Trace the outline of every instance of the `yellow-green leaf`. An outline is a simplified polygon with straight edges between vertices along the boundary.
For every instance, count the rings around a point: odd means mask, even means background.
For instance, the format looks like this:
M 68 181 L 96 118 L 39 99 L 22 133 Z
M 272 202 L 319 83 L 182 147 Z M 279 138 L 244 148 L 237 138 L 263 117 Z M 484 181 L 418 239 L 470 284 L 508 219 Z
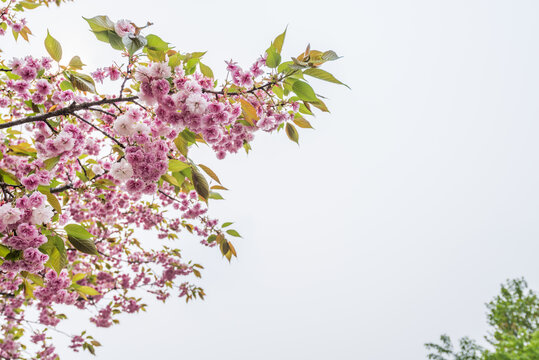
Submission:
M 254 121 L 252 120 L 258 120 L 259 118 L 257 115 L 256 109 L 254 107 L 251 103 L 243 99 L 240 99 L 240 101 L 243 112 L 244 117 L 247 122 L 252 126 L 254 126 Z
M 86 64 L 83 63 L 79 56 L 75 56 L 70 60 L 69 64 L 69 68 L 70 66 L 72 69 L 81 70 Z
M 58 62 L 61 60 L 62 56 L 62 48 L 59 42 L 54 38 L 50 35 L 49 31 L 47 31 L 47 36 L 44 43 L 47 51 L 52 58 L 56 61 Z
M 206 202 L 209 196 L 209 187 L 207 182 L 203 175 L 199 172 L 197 168 L 193 166 L 191 169 L 192 169 L 192 175 L 193 185 L 195 189 L 195 190 Z
M 87 286 L 81 286 L 76 288 L 76 290 L 80 293 L 87 295 L 94 296 L 101 295 L 97 290 L 91 287 Z
M 349 88 L 350 90 L 350 87 L 337 79 L 331 74 L 328 72 L 324 70 L 316 68 L 310 68 L 303 71 L 303 74 L 307 75 L 326 81 L 334 83 L 343 85 Z
M 179 187 L 181 186 L 176 178 L 168 174 L 163 174 L 161 177 L 163 180 L 175 186 Z
M 217 175 L 208 167 L 202 164 L 197 165 L 208 174 L 211 178 L 217 182 L 222 185 Z
M 182 171 L 183 170 L 190 167 L 190 165 L 183 162 L 179 160 L 175 159 L 170 159 L 169 162 L 168 169 L 172 172 Z
M 45 194 L 50 205 L 55 209 L 57 213 L 62 214 L 62 211 L 60 203 L 55 195 L 49 192 L 46 192 Z
M 205 76 L 209 78 L 214 78 L 214 76 L 213 72 L 210 67 L 200 62 L 199 61 L 199 66 L 201 73 Z
M 272 44 L 277 52 L 278 53 L 280 54 L 282 50 L 283 44 L 285 39 L 287 28 L 285 28 L 285 31 L 276 37 Z
M 299 144 L 298 139 L 299 141 L 299 136 L 297 131 L 295 127 L 291 123 L 287 123 L 285 129 L 286 133 L 290 140 L 291 140 Z
M 301 128 L 312 128 L 311 123 L 302 117 L 300 116 L 295 118 L 294 117 L 293 121 L 295 124 Z

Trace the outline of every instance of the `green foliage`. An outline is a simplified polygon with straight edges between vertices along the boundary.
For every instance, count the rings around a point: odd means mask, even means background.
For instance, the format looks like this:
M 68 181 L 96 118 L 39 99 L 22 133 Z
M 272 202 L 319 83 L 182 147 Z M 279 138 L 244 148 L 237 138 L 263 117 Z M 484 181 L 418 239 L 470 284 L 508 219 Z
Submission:
M 106 16 L 97 16 L 92 18 L 82 18 L 87 21 L 90 26 L 91 30 L 94 34 L 98 40 L 108 43 L 116 50 L 124 50 L 124 45 L 122 39 L 114 30 L 114 23 Z
M 87 231 L 84 227 L 78 224 L 70 224 L 63 227 L 67 234 L 69 242 L 78 250 L 84 253 L 94 255 L 98 255 L 98 252 L 94 242 L 92 239 L 93 235 Z
M 96 93 L 95 83 L 92 77 L 88 75 L 80 73 L 73 71 L 65 71 L 65 74 L 73 86 L 75 88 L 79 90 L 89 92 Z
M 301 81 L 298 80 L 293 83 L 292 88 L 292 89 L 301 100 L 308 101 L 316 101 L 318 100 L 315 93 L 313 89 L 310 85 L 305 82 Z
M 500 294 L 487 304 L 487 319 L 491 329 L 485 339 L 492 345 L 492 349 L 483 349 L 472 340 L 468 338 L 461 338 L 458 351 L 453 350 L 451 340 L 446 334 L 440 337 L 441 344 L 429 343 L 425 345 L 429 353 L 426 358 L 434 360 L 539 360 L 539 299 L 534 291 L 528 289 L 528 285 L 524 279 L 514 279 L 501 286 Z
M 450 337 L 444 334 L 440 336 L 441 344 L 428 343 L 424 346 L 432 352 L 427 355 L 427 359 L 432 360 L 480 360 L 482 348 L 471 339 L 467 337 L 461 338 L 459 341 L 459 349 L 455 351 Z

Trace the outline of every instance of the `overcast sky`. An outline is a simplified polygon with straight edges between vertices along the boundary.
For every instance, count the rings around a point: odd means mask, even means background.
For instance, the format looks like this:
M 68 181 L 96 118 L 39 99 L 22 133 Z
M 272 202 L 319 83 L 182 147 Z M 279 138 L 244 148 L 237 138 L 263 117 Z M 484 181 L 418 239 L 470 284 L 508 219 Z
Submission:
M 239 259 L 229 264 L 215 251 L 199 247 L 194 239 L 182 239 L 185 257 L 206 265 L 201 283 L 208 294 L 207 300 L 188 304 L 179 299 L 151 306 L 146 314 L 122 317 L 120 326 L 105 330 L 88 327 L 105 346 L 99 349 L 98 359 L 227 359 L 244 360 L 307 359 L 424 360 L 423 343 L 437 339 L 441 333 L 479 338 L 486 332 L 484 304 L 495 295 L 504 279 L 523 276 L 539 290 L 538 253 L 539 172 L 537 166 L 539 101 L 538 1 L 455 0 L 287 1 L 128 1 L 80 0 L 62 7 L 35 11 L 28 16 L 34 36 L 31 48 L 2 38 L 5 54 L 46 53 L 42 44 L 47 27 L 63 46 L 65 59 L 78 54 L 91 70 L 120 59 L 113 50 L 94 39 L 81 16 L 109 15 L 113 19 L 128 18 L 139 24 L 154 21 L 151 31 L 184 51 L 208 51 L 205 62 L 219 75 L 224 75 L 224 60 L 233 58 L 246 66 L 256 59 L 278 33 L 288 25 L 284 56 L 297 56 L 310 41 L 312 49 L 334 50 L 344 58 L 325 67 L 353 89 L 313 81 L 318 92 L 326 96 L 332 114 L 319 114 L 312 122 L 316 130 L 300 131 L 300 147 L 289 141 L 283 133 L 257 136 L 251 155 L 239 154 L 218 162 L 208 150 L 198 150 L 199 161 L 213 168 L 230 191 L 224 194 L 226 201 L 211 204 L 211 214 L 233 222 L 244 238 L 236 242 Z M 78 329 L 85 320 L 78 316 L 71 329 Z M 147 232 L 146 242 L 160 241 Z

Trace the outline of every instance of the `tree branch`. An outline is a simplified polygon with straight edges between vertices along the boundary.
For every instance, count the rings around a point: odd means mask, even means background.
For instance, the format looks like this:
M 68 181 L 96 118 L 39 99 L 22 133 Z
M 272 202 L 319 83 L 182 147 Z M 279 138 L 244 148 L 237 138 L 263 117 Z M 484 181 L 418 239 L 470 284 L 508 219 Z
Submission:
M 98 101 L 81 103 L 77 104 L 74 103 L 67 107 L 47 113 L 39 115 L 32 116 L 9 122 L 0 124 L 0 129 L 9 128 L 15 126 L 38 121 L 44 121 L 50 118 L 58 116 L 64 116 L 74 114 L 75 111 L 85 110 L 93 106 L 97 106 L 107 104 L 114 104 L 120 102 L 128 102 L 134 100 L 138 98 L 137 96 L 132 96 L 133 97 L 107 99 L 103 99 Z

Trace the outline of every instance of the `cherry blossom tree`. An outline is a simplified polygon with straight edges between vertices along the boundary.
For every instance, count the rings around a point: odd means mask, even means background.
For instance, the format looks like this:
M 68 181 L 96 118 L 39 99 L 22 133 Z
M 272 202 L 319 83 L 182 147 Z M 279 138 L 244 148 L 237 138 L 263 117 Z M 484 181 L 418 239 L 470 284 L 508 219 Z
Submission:
M 232 60 L 226 63 L 227 76 L 223 82 L 215 79 L 212 70 L 202 62 L 203 52 L 181 53 L 159 36 L 150 33 L 151 24 L 138 25 L 126 19 L 113 20 L 101 15 L 85 19 L 101 46 L 110 46 L 120 52 L 124 62 L 86 71 L 82 58 L 63 59 L 61 45 L 49 32 L 43 43 L 50 57 L 9 58 L 9 54 L 1 53 L 0 66 L 0 307 L 1 326 L 0 359 L 60 359 L 49 332 L 61 332 L 57 325 L 67 317 L 56 310 L 59 305 L 68 305 L 89 313 L 89 321 L 99 327 L 108 327 L 116 323 L 119 313 L 136 313 L 145 309 L 144 299 L 151 297 L 164 301 L 173 295 L 189 300 L 205 298 L 204 290 L 189 280 L 201 276 L 202 266 L 182 258 L 180 250 L 169 245 L 185 232 L 199 236 L 201 245 L 216 249 L 229 261 L 237 255 L 231 239 L 241 237 L 230 222 L 223 223 L 209 215 L 207 202 L 222 199 L 220 192 L 227 190 L 213 170 L 191 158 L 190 147 L 196 144 L 211 147 L 218 160 L 240 151 L 248 151 L 257 131 L 283 133 L 298 144 L 298 128 L 312 128 L 307 118 L 316 110 L 329 111 L 307 80 L 312 77 L 344 85 L 332 75 L 320 68 L 325 62 L 339 59 L 334 51 L 305 50 L 289 61 L 281 61 L 286 30 L 275 38 L 258 59 L 248 67 L 242 67 Z M 61 5 L 62 0 L 2 0 L 0 11 L 0 35 L 28 41 L 32 33 L 21 13 L 43 6 Z M 70 334 L 72 351 L 87 350 L 93 354 L 100 343 L 82 328 L 80 334 Z M 142 241 L 134 236 L 135 229 L 151 230 L 156 237 Z M 99 90 L 104 82 L 116 84 L 116 92 L 104 94 Z

